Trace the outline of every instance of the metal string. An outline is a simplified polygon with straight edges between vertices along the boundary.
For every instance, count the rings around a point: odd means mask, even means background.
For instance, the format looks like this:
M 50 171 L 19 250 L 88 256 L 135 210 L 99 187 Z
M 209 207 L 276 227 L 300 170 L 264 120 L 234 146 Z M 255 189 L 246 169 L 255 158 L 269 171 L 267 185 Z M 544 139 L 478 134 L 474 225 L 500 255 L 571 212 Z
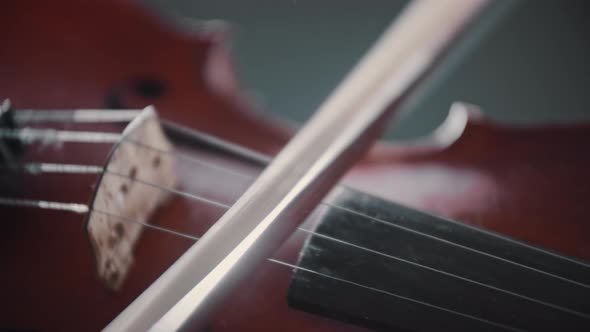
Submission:
M 132 144 L 138 147 L 153 151 L 161 154 L 168 155 L 172 155 L 178 157 L 187 161 L 191 163 L 203 166 L 211 169 L 215 169 L 223 172 L 229 174 L 248 179 L 252 180 L 256 179 L 254 177 L 244 173 L 233 170 L 215 163 L 205 161 L 195 157 L 187 153 L 183 153 L 182 151 L 174 150 L 167 150 L 151 146 L 144 143 L 140 142 L 124 137 L 121 142 L 126 143 Z
M 12 114 L 18 128 L 29 123 L 69 123 L 73 122 L 80 123 L 102 123 L 109 122 L 114 123 L 118 122 L 125 123 L 130 122 L 140 114 L 143 110 L 116 110 L 94 109 L 62 110 L 38 110 L 20 109 Z
M 4 139 L 19 140 L 26 144 L 30 144 L 39 141 L 45 144 L 66 142 L 89 143 L 116 143 L 122 140 L 123 134 L 105 132 L 83 131 L 74 131 L 50 129 L 46 129 L 26 128 L 18 129 L 0 128 L 0 139 Z
M 364 214 L 341 206 L 332 205 L 332 207 L 349 213 L 381 223 L 389 227 L 393 227 L 425 237 L 470 251 L 501 261 L 548 276 L 586 288 L 590 288 L 590 285 L 586 284 L 567 278 L 545 271 L 516 262 L 482 251 L 466 246 L 447 240 L 397 224 L 390 223 L 382 219 Z M 568 260 L 570 261 L 588 268 L 587 264 L 573 260 Z
M 27 143 L 37 140 L 45 142 L 65 141 L 72 142 L 112 142 L 123 141 L 163 153 L 171 153 L 206 166 L 249 178 L 253 177 L 214 164 L 201 161 L 191 156 L 174 151 L 168 151 L 152 147 L 139 142 L 128 140 L 118 134 L 90 132 L 74 132 L 50 130 L 46 129 L 29 131 L 0 129 L 0 138 L 19 139 Z M 102 172 L 121 177 L 192 199 L 223 208 L 228 209 L 229 205 L 186 192 L 158 185 L 122 174 L 110 171 L 99 166 L 83 165 L 38 163 L 20 165 L 20 168 L 32 174 L 48 172 L 88 174 L 97 174 Z M 10 199 L 0 197 L 0 205 L 7 205 L 42 208 L 82 213 L 95 212 L 111 216 L 126 222 L 138 223 L 149 228 L 197 241 L 198 237 L 158 226 L 116 215 L 108 212 L 95 209 L 82 204 Z M 300 227 L 298 230 L 365 251 L 398 260 L 482 286 L 486 287 L 573 314 L 588 319 L 589 315 L 492 286 L 403 259 L 305 229 Z M 397 225 L 392 224 L 347 208 L 325 202 L 320 203 L 331 208 L 335 208 L 396 227 L 438 240 L 499 259 L 552 276 L 586 287 L 590 286 L 517 263 L 442 239 Z M 352 282 L 270 258 L 269 261 L 296 269 L 300 269 L 326 277 L 338 280 L 372 290 L 450 312 L 512 330 L 519 331 L 514 328 L 443 308 L 388 292 Z M 12 165 L 8 167 L 14 170 L 16 166 Z
M 460 316 L 466 318 L 474 320 L 498 327 L 511 331 L 527 331 L 522 329 L 517 328 L 503 324 L 498 323 L 475 316 L 439 306 L 431 304 L 427 302 L 411 298 L 397 294 L 351 281 L 326 274 L 318 271 L 312 270 L 271 258 L 267 259 L 271 262 L 291 268 L 300 270 L 327 278 L 359 287 L 372 291 L 395 297 L 406 301 L 411 302 Z
M 17 130 L 0 128 L 0 138 L 19 139 L 27 143 L 37 140 L 45 142 L 60 142 L 67 141 L 71 142 L 102 143 L 123 142 L 133 144 L 139 147 L 152 150 L 164 154 L 171 154 L 182 158 L 192 163 L 197 163 L 203 166 L 221 171 L 238 176 L 250 179 L 255 178 L 216 164 L 200 160 L 190 155 L 174 150 L 166 150 L 150 146 L 146 144 L 129 139 L 122 135 L 118 134 L 98 132 L 89 132 L 65 131 L 50 129 L 31 129 L 29 128 Z M 484 255 L 506 262 L 571 283 L 590 289 L 590 285 L 585 284 L 512 261 L 484 252 L 427 234 L 382 220 L 341 206 L 335 206 L 326 202 L 321 202 L 323 204 L 379 222 L 381 222 L 390 227 L 394 227 L 411 232 Z M 590 268 L 588 264 L 575 260 L 567 259 L 570 261 L 586 268 Z M 63 173 L 67 170 L 76 171 L 76 169 L 70 165 L 70 167 L 62 167 Z M 528 246 L 529 248 L 546 253 L 551 254 L 553 253 L 534 247 Z M 175 189 L 159 187 L 161 189 L 175 191 Z M 220 204 L 227 206 L 227 204 L 216 202 L 210 202 Z M 125 176 L 122 174 L 116 174 L 114 175 Z M 154 186 L 158 185 L 145 183 Z M 34 167 L 29 166 L 29 170 Z M 191 194 L 184 193 L 186 196 Z
M 12 206 L 19 207 L 26 207 L 46 209 L 53 210 L 66 211 L 81 214 L 86 214 L 89 210 L 88 206 L 84 204 L 72 203 L 55 202 L 49 201 L 39 200 L 17 199 L 0 197 L 0 205 Z
M 572 283 L 585 288 L 590 288 L 590 285 L 566 278 L 555 274 L 522 264 L 482 251 L 428 234 L 383 220 L 342 206 L 322 201 L 321 204 L 374 221 L 379 222 L 387 226 L 396 228 L 422 236 L 426 237 L 483 255 L 539 273 L 567 282 Z M 146 145 L 142 143 L 123 138 L 123 141 L 148 149 L 161 153 L 174 155 L 185 159 L 190 162 L 213 169 L 244 178 L 254 180 L 255 177 L 244 173 L 238 172 L 226 167 L 221 166 L 217 164 L 201 160 L 190 155 L 177 151 L 169 151 L 156 148 Z M 590 269 L 590 264 L 581 261 L 559 256 L 559 258 L 564 259 Z M 532 246 L 524 244 L 527 248 L 557 257 L 555 253 Z M 498 238 L 498 235 L 492 232 L 485 233 Z M 474 228 L 466 224 L 461 224 L 467 227 Z M 454 222 L 456 221 L 445 219 L 448 222 Z M 515 240 L 508 239 L 510 242 Z M 335 185 L 339 187 L 343 185 Z
M 559 310 L 588 319 L 590 319 L 590 315 L 586 314 L 567 308 L 523 295 L 507 290 L 480 282 L 441 270 L 422 264 L 405 259 L 352 243 L 336 238 L 302 228 L 298 229 L 302 231 L 340 244 L 345 245 L 394 260 L 400 261 L 417 267 L 438 273 L 455 278 L 459 279 L 466 282 L 474 284 L 500 292 L 514 296 Z
M 206 197 L 179 190 L 174 188 L 164 186 L 124 174 L 106 169 L 102 167 L 93 165 L 64 164 L 48 163 L 26 163 L 24 164 L 1 165 L 0 169 L 4 169 L 14 171 L 23 171 L 35 175 L 42 173 L 55 173 L 78 174 L 106 174 L 122 178 L 139 183 L 164 191 L 191 199 L 200 201 L 207 204 L 227 209 L 231 207 L 231 205 L 206 198 Z M 23 200 L 23 203 L 17 203 L 13 200 L 15 206 L 29 206 L 38 207 L 37 204 L 24 203 L 28 200 Z M 11 199 L 0 199 L 0 203 L 3 202 L 8 203 Z
M 89 211 L 94 212 L 115 218 L 116 218 L 124 222 L 140 224 L 141 225 L 154 230 L 168 233 L 173 235 L 190 239 L 194 241 L 199 241 L 200 237 L 180 232 L 167 228 L 136 220 L 118 215 L 108 212 L 96 209 L 97 208 L 89 208 Z
M 180 157 L 191 162 L 196 163 L 212 168 L 216 168 L 228 173 L 244 177 L 253 178 L 244 174 L 215 164 L 200 160 L 188 154 L 173 150 L 166 150 L 148 145 L 144 143 L 130 139 L 121 134 L 106 132 L 80 131 L 73 131 L 50 129 L 42 129 L 30 128 L 14 129 L 0 128 L 0 140 L 4 139 L 19 140 L 26 144 L 30 144 L 34 142 L 41 142 L 44 144 L 68 142 L 83 143 L 128 143 L 163 154 L 169 154 Z
M 428 234 L 399 225 L 395 224 L 340 206 L 321 201 L 322 204 L 378 222 L 382 223 L 390 227 L 394 227 L 405 231 L 410 232 L 442 242 L 483 255 L 527 269 L 586 288 L 590 288 L 589 285 L 525 265 L 491 254 Z M 159 149 L 118 135 L 121 142 L 130 143 L 142 148 L 149 149 L 162 154 L 171 154 L 182 158 L 190 162 L 238 176 L 250 179 L 254 179 L 254 177 L 230 169 L 217 164 L 204 161 L 179 151 Z M 98 166 L 58 164 L 40 164 L 31 164 L 21 165 L 21 168 L 29 171 L 42 170 L 58 172 L 69 172 L 73 173 L 77 171 L 83 172 L 92 171 L 96 171 L 103 169 Z M 154 187 L 210 204 L 219 206 L 228 209 L 230 205 L 218 202 L 208 200 L 207 198 L 176 190 L 176 189 L 163 187 L 156 184 L 140 181 L 145 184 Z M 134 180 L 125 175 L 106 170 L 105 172 L 118 176 Z M 587 268 L 590 266 L 582 262 L 574 260 L 569 260 Z M 34 137 L 42 139 L 42 132 L 37 132 Z M 54 138 L 55 135 L 50 129 L 49 135 Z M 0 137 L 2 137 L 3 130 L 0 128 Z M 71 137 L 78 137 L 78 135 L 71 135 L 67 134 Z M 101 133 L 93 132 L 94 136 Z M 10 168 L 15 166 L 3 166 Z M 82 137 L 86 136 L 83 131 Z
M 108 212 L 89 207 L 83 204 L 50 202 L 45 201 L 23 200 L 0 198 L 0 205 L 7 205 L 33 207 L 73 212 L 83 214 L 90 212 L 102 214 L 119 219 L 124 222 L 135 223 L 157 231 L 165 232 L 173 235 L 189 239 L 194 241 L 198 241 L 199 237 L 125 217 Z M 334 276 L 279 260 L 275 258 L 267 258 L 267 261 L 283 266 L 304 271 L 373 291 L 450 313 L 466 318 L 471 319 L 513 331 L 523 331 L 523 330 L 491 321 L 419 300 L 414 299 L 391 292 Z M 398 257 L 387 254 L 335 238 L 301 227 L 296 230 L 301 231 L 315 236 L 319 236 L 343 245 L 351 246 L 357 249 L 384 256 L 390 259 L 398 260 L 410 264 L 439 273 L 458 278 L 467 282 L 473 283 L 544 305 L 588 319 L 588 315 L 573 310 L 549 303 L 531 298 L 526 296 L 491 286 L 420 264 L 402 259 Z
M 102 172 L 134 181 L 177 195 L 222 208 L 226 210 L 232 206 L 187 192 L 163 186 L 115 172 L 96 166 L 64 164 L 38 163 L 21 164 L 18 168 L 11 166 L 13 170 L 18 169 L 37 174 L 38 170 L 43 170 L 44 172 L 73 173 L 77 172 L 81 174 L 96 173 Z M 590 319 L 590 315 L 586 314 L 564 307 L 533 298 L 457 275 L 385 253 L 365 247 L 300 227 L 298 231 L 321 237 L 334 242 L 388 258 L 399 261 L 474 284 L 543 305 L 584 318 Z M 197 241 L 199 237 L 180 232 L 167 228 L 143 222 L 86 206 L 82 204 L 24 200 L 19 200 L 0 198 L 0 204 L 31 207 L 69 211 L 83 214 L 91 211 L 113 217 L 125 222 L 137 223 L 149 228 Z M 375 219 L 371 217 L 343 207 L 333 204 L 321 202 L 329 208 L 334 208 L 366 218 Z M 430 237 L 444 241 L 448 241 L 425 234 Z M 403 230 L 416 231 L 400 226 Z M 276 263 L 277 259 L 268 259 Z M 292 265 L 288 263 L 280 262 L 288 265 Z M 318 275 L 324 275 L 318 271 Z M 465 247 L 465 249 L 476 250 L 469 248 Z
M 355 211 L 345 207 L 325 202 L 321 202 L 321 204 L 366 218 L 378 222 L 380 222 L 390 227 L 395 227 L 399 229 L 427 237 L 464 249 L 524 268 L 556 278 L 566 282 L 572 283 L 585 288 L 590 288 L 589 285 L 541 270 L 512 261 L 478 250 L 446 240 L 421 232 L 399 225 L 390 223 L 384 220 Z M 152 147 L 139 142 L 132 141 L 127 139 L 122 140 L 132 144 L 166 154 L 173 154 L 178 157 L 182 157 L 190 162 L 199 164 L 206 167 L 219 170 L 226 173 L 242 177 L 248 179 L 254 180 L 253 176 L 238 172 L 226 167 L 221 166 L 217 164 L 200 160 L 188 154 L 176 151 L 167 151 Z M 559 256 L 555 253 L 548 251 L 520 242 L 518 244 L 539 252 L 557 257 L 585 267 L 590 269 L 590 264 L 577 260 L 566 257 Z M 461 224 L 462 226 L 472 228 L 478 231 L 483 231 L 466 224 Z M 496 237 L 500 236 L 492 232 L 486 232 L 487 234 Z M 504 240 L 515 242 L 517 241 L 508 238 L 501 238 Z M 457 223 L 456 221 L 448 219 L 444 220 L 448 222 Z
M 17 199 L 0 197 L 0 205 L 46 209 L 50 210 L 65 211 L 80 214 L 86 214 L 90 212 L 94 212 L 116 218 L 122 221 L 126 222 L 139 224 L 148 228 L 191 239 L 197 241 L 199 237 L 183 233 L 159 226 L 136 220 L 111 213 L 94 208 L 92 208 L 85 204 L 56 202 L 50 201 L 39 200 Z

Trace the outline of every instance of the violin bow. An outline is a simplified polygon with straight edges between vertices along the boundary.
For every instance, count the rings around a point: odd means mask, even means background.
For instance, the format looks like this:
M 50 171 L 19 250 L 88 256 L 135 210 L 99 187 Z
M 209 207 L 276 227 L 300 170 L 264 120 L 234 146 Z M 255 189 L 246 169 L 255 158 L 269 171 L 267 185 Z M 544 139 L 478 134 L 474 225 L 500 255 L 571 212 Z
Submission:
M 234 288 L 237 282 L 273 253 L 316 206 L 349 168 L 366 152 L 382 131 L 387 123 L 386 119 L 391 116 L 407 96 L 433 67 L 450 44 L 473 18 L 484 8 L 488 0 L 421 0 L 413 1 L 348 75 L 308 122 L 275 158 L 253 184 L 213 227 L 110 324 L 105 330 L 141 330 L 168 331 L 181 329 L 189 324 L 203 323 L 216 304 Z

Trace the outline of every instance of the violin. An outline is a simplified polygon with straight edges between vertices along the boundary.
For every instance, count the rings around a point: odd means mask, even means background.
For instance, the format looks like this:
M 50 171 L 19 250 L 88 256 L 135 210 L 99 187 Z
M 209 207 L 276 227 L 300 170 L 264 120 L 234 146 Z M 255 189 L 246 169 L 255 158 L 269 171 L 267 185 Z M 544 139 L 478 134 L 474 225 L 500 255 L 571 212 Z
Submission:
M 251 188 L 295 134 L 294 129 L 256 112 L 242 91 L 224 43 L 224 32 L 206 29 L 189 33 L 167 25 L 138 4 L 120 1 L 83 2 L 64 0 L 48 3 L 21 1 L 7 4 L 0 14 L 0 36 L 6 51 L 0 54 L 0 95 L 11 98 L 2 108 L 2 128 L 16 137 L 4 136 L 0 192 L 2 285 L 0 328 L 23 330 L 140 330 L 167 326 L 155 324 L 188 294 L 197 281 L 184 285 L 164 280 L 183 268 L 206 274 L 210 269 L 186 263 L 185 253 L 220 228 L 217 223 Z M 414 144 L 379 143 L 358 158 L 340 180 L 308 194 L 315 203 L 296 213 L 297 225 L 276 250 L 230 286 L 206 313 L 206 319 L 191 317 L 180 327 L 186 330 L 221 331 L 252 330 L 410 330 L 427 331 L 439 328 L 461 330 L 585 330 L 590 326 L 588 225 L 585 221 L 590 161 L 586 153 L 590 124 L 555 125 L 523 128 L 500 125 L 484 118 L 475 105 L 456 103 L 445 122 L 429 137 Z M 112 201 L 151 197 L 152 203 L 128 211 L 126 205 L 115 211 L 96 203 L 111 187 Z M 98 217 L 115 222 L 100 245 L 88 227 Z M 117 271 L 97 254 L 125 247 Z M 172 303 L 164 312 L 156 308 L 160 302 Z M 130 164 L 118 165 L 131 155 L 138 155 Z M 168 171 L 175 175 L 157 178 Z

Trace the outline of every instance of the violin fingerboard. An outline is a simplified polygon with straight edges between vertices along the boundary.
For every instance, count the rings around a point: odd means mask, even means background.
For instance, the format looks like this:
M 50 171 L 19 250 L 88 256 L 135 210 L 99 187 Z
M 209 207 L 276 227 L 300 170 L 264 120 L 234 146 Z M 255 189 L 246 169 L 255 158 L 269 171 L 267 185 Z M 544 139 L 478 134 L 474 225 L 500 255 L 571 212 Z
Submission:
M 338 188 L 329 199 L 332 207 L 327 210 L 302 251 L 289 288 L 288 301 L 292 307 L 339 320 L 381 330 L 426 331 L 440 330 L 459 331 L 525 331 L 590 330 L 590 266 L 583 262 L 525 244 L 503 236 L 457 222 L 423 213 L 346 188 Z

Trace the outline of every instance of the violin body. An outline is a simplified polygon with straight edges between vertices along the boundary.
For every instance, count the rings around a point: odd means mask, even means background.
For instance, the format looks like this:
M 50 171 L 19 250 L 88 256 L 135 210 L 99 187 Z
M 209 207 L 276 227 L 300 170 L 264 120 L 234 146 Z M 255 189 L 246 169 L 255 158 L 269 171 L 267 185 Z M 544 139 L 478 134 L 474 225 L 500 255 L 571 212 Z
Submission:
M 5 6 L 0 13 L 0 37 L 5 51 L 0 54 L 0 96 L 9 97 L 18 108 L 141 108 L 154 104 L 161 117 L 271 156 L 277 153 L 293 134 L 294 129 L 254 111 L 241 91 L 224 44 L 225 31 L 180 31 L 155 19 L 153 15 L 134 3 L 123 1 L 84 2 L 64 0 L 57 2 L 18 1 Z M 343 183 L 376 196 L 490 230 L 582 260 L 590 260 L 590 224 L 586 222 L 590 177 L 590 156 L 586 153 L 590 136 L 590 123 L 530 128 L 511 128 L 494 124 L 473 110 L 464 110 L 465 123 L 459 136 L 442 146 L 431 140 L 419 145 L 379 144 L 344 177 Z M 18 328 L 28 330 L 98 330 L 104 327 L 193 244 L 192 240 L 150 230 L 145 231 L 135 250 L 135 262 L 123 287 L 117 293 L 107 291 L 96 276 L 94 259 L 81 215 L 54 211 L 0 206 L 1 223 L 2 301 L 0 328 Z M 232 297 L 230 307 L 212 317 L 210 330 L 323 330 L 354 331 L 362 328 L 288 308 L 285 297 L 292 273 L 286 268 L 266 264 L 247 289 Z M 90 202 L 97 175 L 56 175 L 0 174 L 0 196 L 68 202 Z M 224 212 L 217 207 L 188 203 L 182 199 L 173 199 L 152 218 L 151 223 L 200 237 Z M 179 167 L 182 188 L 194 190 L 231 204 L 247 187 L 251 180 L 239 180 L 204 169 L 201 177 L 193 167 Z M 59 147 L 33 146 L 20 157 L 26 161 L 104 164 L 112 146 L 71 143 Z M 194 157 L 215 162 L 255 177 L 262 169 L 235 158 L 225 158 L 198 150 L 190 152 Z M 306 239 L 298 235 L 280 249 L 281 255 L 297 257 Z M 121 132 L 121 125 L 92 125 L 92 129 Z M 90 129 L 89 124 L 64 124 L 57 127 L 69 129 Z

